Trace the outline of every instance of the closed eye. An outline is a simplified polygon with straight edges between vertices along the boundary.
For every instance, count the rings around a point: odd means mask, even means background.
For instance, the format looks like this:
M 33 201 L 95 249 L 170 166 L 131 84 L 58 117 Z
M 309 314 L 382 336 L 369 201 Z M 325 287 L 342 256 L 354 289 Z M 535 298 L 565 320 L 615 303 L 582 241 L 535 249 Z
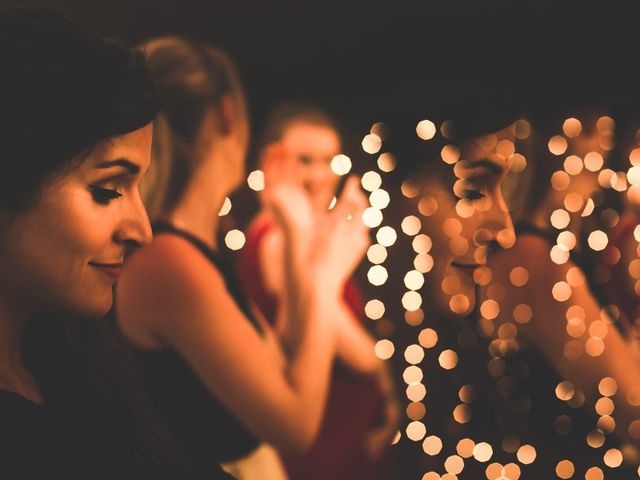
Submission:
M 111 201 L 122 197 L 122 194 L 117 191 L 118 190 L 103 187 L 96 185 L 90 185 L 89 187 L 93 200 L 97 203 L 103 205 L 108 205 Z
M 483 199 L 487 196 L 479 190 L 475 190 L 467 189 L 462 192 L 462 198 L 472 201 L 478 201 Z

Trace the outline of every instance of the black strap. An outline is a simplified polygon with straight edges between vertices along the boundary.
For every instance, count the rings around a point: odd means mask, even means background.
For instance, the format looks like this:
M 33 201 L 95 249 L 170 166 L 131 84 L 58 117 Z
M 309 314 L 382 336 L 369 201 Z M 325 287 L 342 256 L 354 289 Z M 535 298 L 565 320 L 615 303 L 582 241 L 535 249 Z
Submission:
M 227 257 L 212 249 L 201 239 L 187 231 L 177 227 L 170 223 L 164 220 L 158 220 L 153 222 L 152 226 L 154 234 L 167 233 L 173 234 L 181 237 L 188 241 L 193 245 L 219 270 L 223 277 L 227 289 L 238 306 L 257 331 L 262 334 L 262 330 L 261 326 L 253 314 L 248 301 L 233 265 Z

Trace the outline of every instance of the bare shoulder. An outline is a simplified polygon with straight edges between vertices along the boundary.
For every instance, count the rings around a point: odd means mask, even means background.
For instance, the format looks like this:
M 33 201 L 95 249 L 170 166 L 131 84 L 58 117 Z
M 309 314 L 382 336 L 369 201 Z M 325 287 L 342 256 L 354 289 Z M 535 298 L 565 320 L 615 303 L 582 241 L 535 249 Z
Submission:
M 190 285 L 200 282 L 211 283 L 213 289 L 219 281 L 224 284 L 221 274 L 211 262 L 189 241 L 176 235 L 165 235 L 161 234 L 154 238 L 153 242 L 148 246 L 135 253 L 126 263 L 122 280 L 126 282 L 129 278 L 136 282 L 137 288 L 175 286 L 185 282 Z
M 568 260 L 563 264 L 559 264 L 552 262 L 551 253 L 552 246 L 549 241 L 537 235 L 523 234 L 518 237 L 516 242 L 511 248 L 495 253 L 490 262 L 498 271 L 510 271 L 514 268 L 519 267 L 526 269 L 530 278 L 538 278 L 547 280 L 551 277 L 560 277 L 566 275 L 567 270 L 573 266 L 572 262 Z
M 117 312 L 118 322 L 129 337 L 144 340 L 166 329 L 165 322 L 174 322 L 176 318 L 187 319 L 186 309 L 196 309 L 200 303 L 220 297 L 226 288 L 222 275 L 208 259 L 194 246 L 186 240 L 175 235 L 161 235 L 156 236 L 150 245 L 138 251 L 128 259 L 116 288 L 117 294 Z

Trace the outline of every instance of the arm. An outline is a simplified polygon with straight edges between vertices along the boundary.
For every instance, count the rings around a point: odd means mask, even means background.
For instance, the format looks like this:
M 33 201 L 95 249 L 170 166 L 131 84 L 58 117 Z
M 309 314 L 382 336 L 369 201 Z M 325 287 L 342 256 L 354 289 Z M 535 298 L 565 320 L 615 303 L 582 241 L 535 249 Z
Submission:
M 182 239 L 167 236 L 158 238 L 149 249 L 141 251 L 131 259 L 118 287 L 118 316 L 122 323 L 142 325 L 179 351 L 213 394 L 256 435 L 282 449 L 299 450 L 309 446 L 319 427 L 326 397 L 331 360 L 335 346 L 334 326 L 326 321 L 327 296 L 335 295 L 330 284 L 321 289 L 300 281 L 297 293 L 305 298 L 300 343 L 284 370 L 277 363 L 262 339 L 239 310 L 225 288 L 223 278 L 207 261 L 192 251 L 192 247 Z
M 287 321 L 290 295 L 286 292 L 292 292 L 295 287 L 290 280 L 293 276 L 285 274 L 284 268 L 289 259 L 285 260 L 286 255 L 291 255 L 284 248 L 284 240 L 282 232 L 277 228 L 271 230 L 265 237 L 259 248 L 260 269 L 266 289 L 278 298 L 277 317 L 275 323 L 275 329 L 285 349 L 289 350 L 292 345 L 297 345 L 297 338 L 300 334 L 295 321 L 291 323 Z M 336 320 L 337 330 L 337 356 L 347 366 L 357 372 L 368 374 L 377 374 L 382 368 L 383 363 L 374 354 L 374 340 L 355 317 L 342 298 L 342 290 L 328 305 L 329 315 Z
M 532 347 L 538 349 L 562 377 L 584 393 L 591 409 L 599 397 L 598 384 L 604 377 L 612 377 L 617 383 L 618 390 L 613 398 L 615 405 L 616 432 L 621 438 L 629 440 L 627 429 L 631 422 L 640 418 L 640 408 L 631 404 L 628 399 L 640 393 L 640 364 L 635 358 L 628 344 L 612 324 L 612 320 L 601 309 L 589 290 L 586 281 L 574 282 L 570 297 L 565 301 L 557 301 L 552 294 L 552 288 L 556 282 L 566 281 L 569 270 L 575 276 L 577 267 L 569 261 L 563 265 L 557 265 L 549 259 L 549 245 L 543 240 L 529 235 L 518 238 L 516 246 L 495 256 L 490 266 L 494 274 L 494 282 L 499 282 L 506 290 L 505 298 L 500 304 L 500 314 L 495 322 L 501 323 L 512 322 L 512 312 L 518 304 L 527 304 L 532 308 L 533 316 L 530 322 L 518 325 L 519 337 Z M 584 312 L 584 325 L 573 330 L 570 336 L 567 329 L 567 311 L 572 306 L 580 306 Z M 526 268 L 529 274 L 529 283 L 523 287 L 514 287 L 509 280 L 509 273 L 516 265 Z M 569 341 L 582 352 L 578 358 L 566 358 L 565 347 Z M 599 341 L 590 337 L 600 335 L 603 349 L 600 354 L 598 347 Z
M 339 294 L 327 306 L 332 319 L 336 320 L 337 336 L 337 345 L 336 356 L 349 368 L 356 372 L 373 376 L 384 401 L 382 424 L 371 429 L 363 446 L 367 454 L 373 458 L 378 457 L 388 445 L 397 431 L 400 414 L 400 408 L 391 374 L 387 364 L 374 354 L 374 340 L 363 327 L 343 299 L 343 285 L 341 285 Z M 281 229 L 275 228 L 267 233 L 259 246 L 258 259 L 264 287 L 278 299 L 275 323 L 275 331 L 280 338 L 285 350 L 290 350 L 291 346 L 297 344 L 300 331 L 296 324 L 288 321 L 290 317 L 287 313 L 289 303 L 287 298 L 294 287 L 285 271 L 286 262 L 292 260 L 285 257 L 291 254 L 284 247 L 284 236 Z

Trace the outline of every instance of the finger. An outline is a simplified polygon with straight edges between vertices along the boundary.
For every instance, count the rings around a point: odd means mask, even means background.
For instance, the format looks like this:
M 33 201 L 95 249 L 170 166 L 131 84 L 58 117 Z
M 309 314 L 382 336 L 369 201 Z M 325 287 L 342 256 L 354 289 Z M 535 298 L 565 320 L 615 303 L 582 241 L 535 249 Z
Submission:
M 356 177 L 353 176 L 348 178 L 344 189 L 333 210 L 336 217 L 341 218 L 349 218 L 349 219 L 357 217 L 360 221 L 362 213 L 366 207 L 366 199 L 359 187 L 359 183 Z

